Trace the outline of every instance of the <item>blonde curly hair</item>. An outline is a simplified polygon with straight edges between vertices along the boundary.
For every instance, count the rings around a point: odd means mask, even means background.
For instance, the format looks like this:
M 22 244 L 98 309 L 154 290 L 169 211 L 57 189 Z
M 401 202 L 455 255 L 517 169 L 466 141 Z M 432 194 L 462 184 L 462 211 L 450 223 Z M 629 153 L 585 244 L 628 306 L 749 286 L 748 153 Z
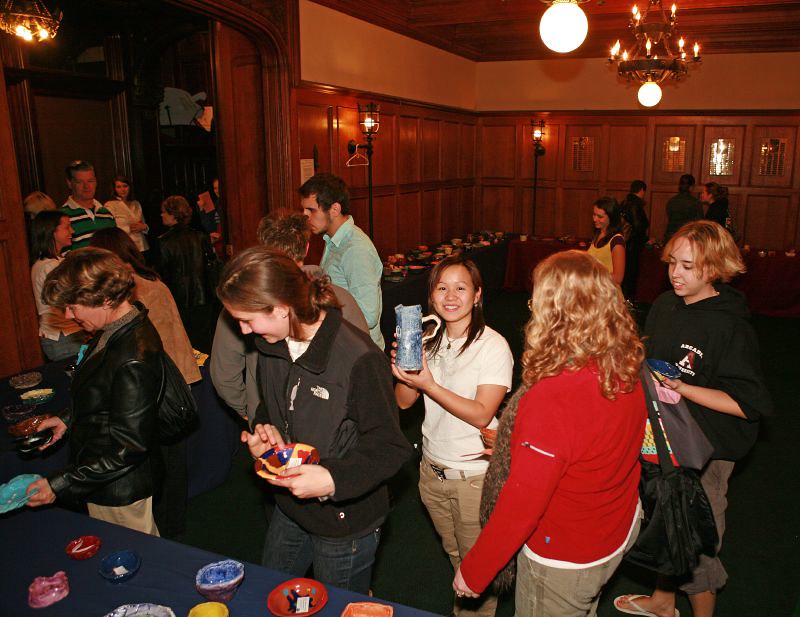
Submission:
M 639 370 L 644 357 L 644 349 L 634 321 L 628 311 L 620 289 L 613 281 L 609 272 L 601 263 L 585 252 L 572 250 L 557 253 L 540 262 L 533 275 L 532 315 L 524 330 L 526 344 L 522 359 L 522 380 L 529 387 L 545 378 L 557 375 L 565 370 L 577 371 L 591 363 L 596 367 L 601 392 L 606 399 L 615 400 L 617 393 L 631 392 L 638 380 Z

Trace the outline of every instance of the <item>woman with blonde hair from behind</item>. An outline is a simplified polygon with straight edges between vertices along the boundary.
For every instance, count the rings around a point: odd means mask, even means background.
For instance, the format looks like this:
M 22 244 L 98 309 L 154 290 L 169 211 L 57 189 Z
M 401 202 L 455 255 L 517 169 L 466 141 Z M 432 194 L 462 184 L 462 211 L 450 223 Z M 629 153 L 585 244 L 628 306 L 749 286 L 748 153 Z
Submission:
M 641 470 L 638 461 L 645 425 L 645 403 L 638 375 L 644 351 L 620 290 L 605 267 L 585 252 L 567 251 L 550 256 L 535 268 L 531 318 L 525 329 L 526 348 L 522 358 L 522 385 L 503 412 L 482 498 L 481 516 L 485 524 L 479 539 L 464 559 L 453 583 L 456 594 L 472 597 L 483 591 L 502 569 L 495 587 L 509 587 L 513 576 L 510 561 L 516 557 L 517 573 L 515 601 L 517 615 L 577 616 L 596 615 L 600 592 L 638 535 L 641 514 L 637 489 Z

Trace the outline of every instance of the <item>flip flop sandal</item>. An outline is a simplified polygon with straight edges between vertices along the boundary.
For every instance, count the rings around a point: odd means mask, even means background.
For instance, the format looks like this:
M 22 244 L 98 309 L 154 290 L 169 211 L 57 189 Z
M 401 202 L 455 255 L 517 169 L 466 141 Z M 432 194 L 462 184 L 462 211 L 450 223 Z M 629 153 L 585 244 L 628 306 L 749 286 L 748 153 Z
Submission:
M 624 595 L 616 597 L 613 602 L 615 609 L 623 613 L 648 617 L 658 617 L 655 613 L 649 612 L 645 610 L 635 602 L 637 599 L 650 597 L 642 594 L 634 594 L 632 595 Z M 619 602 L 625 602 L 632 608 L 626 609 L 619 606 Z M 681 617 L 677 607 L 674 612 L 675 617 Z

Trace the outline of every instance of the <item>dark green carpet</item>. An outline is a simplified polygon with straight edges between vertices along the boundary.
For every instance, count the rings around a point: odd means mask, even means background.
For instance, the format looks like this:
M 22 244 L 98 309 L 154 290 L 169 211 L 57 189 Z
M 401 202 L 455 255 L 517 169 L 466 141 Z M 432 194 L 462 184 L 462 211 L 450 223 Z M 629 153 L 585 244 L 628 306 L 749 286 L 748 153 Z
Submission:
M 753 321 L 760 339 L 764 367 L 776 406 L 776 414 L 763 422 L 760 440 L 750 458 L 738 465 L 729 492 L 728 525 L 722 555 L 731 580 L 718 599 L 717 617 L 800 617 L 800 482 L 795 454 L 800 438 L 800 376 L 795 351 L 800 338 L 800 320 L 757 318 Z M 408 463 L 391 483 L 395 506 L 385 526 L 373 578 L 374 595 L 445 615 L 451 611 L 452 570 L 417 494 L 417 461 Z M 265 486 L 253 473 L 249 455 L 242 450 L 236 458 L 229 480 L 221 487 L 190 500 L 186 534 L 180 540 L 190 544 L 258 564 L 266 525 Z M 517 360 L 522 350 L 521 330 L 528 316 L 525 295 L 501 293 L 490 299 L 487 306 L 487 322 L 507 338 Z M 649 593 L 653 579 L 647 572 L 623 565 L 604 591 L 599 612 L 600 617 L 621 616 L 611 604 L 614 597 L 624 593 Z M 420 444 L 421 404 L 400 414 L 403 428 L 411 443 Z M 504 617 L 513 615 L 513 598 L 502 599 L 497 615 Z M 679 598 L 678 607 L 685 617 L 692 615 L 685 598 Z

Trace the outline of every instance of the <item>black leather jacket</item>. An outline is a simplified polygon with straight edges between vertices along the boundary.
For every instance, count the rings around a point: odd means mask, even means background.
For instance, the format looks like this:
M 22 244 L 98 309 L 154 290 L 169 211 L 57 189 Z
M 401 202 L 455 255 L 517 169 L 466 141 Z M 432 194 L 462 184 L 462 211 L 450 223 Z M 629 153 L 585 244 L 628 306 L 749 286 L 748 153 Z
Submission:
M 95 504 L 109 506 L 123 506 L 153 495 L 162 482 L 164 470 L 157 434 L 157 407 L 163 387 L 162 343 L 143 306 L 137 305 L 141 313 L 111 336 L 102 350 L 90 357 L 92 349 L 99 341 L 99 333 L 94 337 L 85 355 L 87 359 L 76 369 L 71 388 L 71 408 L 60 416 L 69 429 L 70 465 L 50 475 L 48 480 L 57 498 L 75 502 L 88 501 Z
M 210 303 L 212 291 L 208 289 L 205 278 L 205 256 L 211 249 L 207 239 L 203 233 L 185 225 L 176 224 L 159 237 L 158 269 L 163 281 L 169 288 L 180 311 Z

